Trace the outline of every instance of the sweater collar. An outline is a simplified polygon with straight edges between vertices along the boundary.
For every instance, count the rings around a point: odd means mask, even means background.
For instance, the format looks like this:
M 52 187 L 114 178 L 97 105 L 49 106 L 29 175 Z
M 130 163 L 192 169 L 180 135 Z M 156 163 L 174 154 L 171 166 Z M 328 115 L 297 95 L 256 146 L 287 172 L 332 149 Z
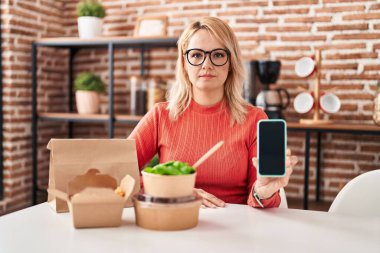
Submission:
M 215 104 L 210 106 L 204 106 L 199 104 L 192 99 L 190 105 L 190 110 L 199 113 L 206 114 L 210 114 L 218 112 L 223 111 L 225 107 L 225 103 L 224 99 L 223 99 Z

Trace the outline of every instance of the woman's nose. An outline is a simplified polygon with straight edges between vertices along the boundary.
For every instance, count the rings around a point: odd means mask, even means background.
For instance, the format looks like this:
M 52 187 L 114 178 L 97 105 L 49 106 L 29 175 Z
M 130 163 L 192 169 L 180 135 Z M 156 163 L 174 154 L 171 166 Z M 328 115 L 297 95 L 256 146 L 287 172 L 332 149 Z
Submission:
M 206 56 L 206 58 L 202 65 L 202 68 L 212 68 L 213 66 L 213 65 L 210 58 L 210 54 L 206 54 L 205 58 Z

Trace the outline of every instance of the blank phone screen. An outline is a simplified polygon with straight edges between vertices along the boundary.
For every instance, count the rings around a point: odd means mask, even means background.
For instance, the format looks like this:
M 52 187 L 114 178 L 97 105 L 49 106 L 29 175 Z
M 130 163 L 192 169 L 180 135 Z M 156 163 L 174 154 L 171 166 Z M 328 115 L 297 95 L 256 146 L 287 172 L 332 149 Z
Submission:
M 260 122 L 258 131 L 259 137 L 258 136 L 259 141 L 258 145 L 259 171 L 260 175 L 275 176 L 280 176 L 285 174 L 286 145 L 286 129 L 285 122 L 279 121 L 263 121 Z

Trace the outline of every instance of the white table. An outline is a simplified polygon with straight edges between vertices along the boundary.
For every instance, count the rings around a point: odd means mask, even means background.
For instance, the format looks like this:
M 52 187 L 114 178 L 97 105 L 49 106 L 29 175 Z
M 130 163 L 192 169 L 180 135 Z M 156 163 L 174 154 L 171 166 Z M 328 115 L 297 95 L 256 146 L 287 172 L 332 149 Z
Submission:
M 146 230 L 138 227 L 134 224 L 134 212 L 132 208 L 124 209 L 122 226 L 117 228 L 77 229 L 73 227 L 70 214 L 57 214 L 45 203 L 0 217 L 0 253 L 26 252 L 31 253 L 57 253 L 62 252 L 73 253 L 100 252 L 104 253 L 141 252 L 176 252 L 180 253 L 193 252 L 230 252 L 234 253 L 243 252 L 274 252 L 279 253 L 290 252 L 294 253 L 331 252 L 380 253 L 380 219 L 344 216 L 330 213 L 289 209 L 256 209 L 243 205 L 229 205 L 225 208 L 211 209 L 201 209 L 198 227 L 189 230 L 173 232 L 163 232 Z

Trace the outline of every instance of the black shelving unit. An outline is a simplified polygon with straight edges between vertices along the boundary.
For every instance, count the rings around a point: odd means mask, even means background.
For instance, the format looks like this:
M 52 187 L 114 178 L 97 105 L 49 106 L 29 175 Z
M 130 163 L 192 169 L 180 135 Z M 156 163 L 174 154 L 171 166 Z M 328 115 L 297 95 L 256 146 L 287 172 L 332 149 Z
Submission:
M 2 70 L 2 32 L 1 33 L 2 29 L 1 30 L 2 25 L 1 18 L 1 13 L 0 15 L 0 76 L 0 126 L 0 200 L 3 200 L 4 196 L 4 181 L 3 183 L 4 178 L 3 173 L 4 173 L 3 156 L 3 84 L 2 80 L 3 75 Z M 1 8 L 1 2 L 0 4 L 0 10 Z
M 292 131 L 305 132 L 305 147 L 304 164 L 305 168 L 304 179 L 304 189 L 303 206 L 304 210 L 308 210 L 309 175 L 310 153 L 311 134 L 316 133 L 317 144 L 316 147 L 317 154 L 316 155 L 316 180 L 315 184 L 316 186 L 315 199 L 316 203 L 320 201 L 320 183 L 321 158 L 322 150 L 321 146 L 322 138 L 322 134 L 327 133 L 337 133 L 357 135 L 380 135 L 380 127 L 375 125 L 355 124 L 337 124 L 339 123 L 331 124 L 313 124 L 315 125 L 302 124 L 294 122 L 287 122 L 288 130 Z
M 135 124 L 142 118 L 138 116 L 122 115 L 114 115 L 114 100 L 114 51 L 119 48 L 130 49 L 140 49 L 140 62 L 141 67 L 140 74 L 144 76 L 144 59 L 145 51 L 156 48 L 176 48 L 178 38 L 166 37 L 161 38 L 156 37 L 152 38 L 106 37 L 88 40 L 76 38 L 51 38 L 38 40 L 32 43 L 32 151 L 33 173 L 33 205 L 37 204 L 37 196 L 38 192 L 46 190 L 38 188 L 38 168 L 37 153 L 38 145 L 37 141 L 38 131 L 38 123 L 40 120 L 68 122 L 68 138 L 72 138 L 73 128 L 73 122 L 79 122 L 108 123 L 108 137 L 113 139 L 114 133 L 114 126 L 115 122 L 130 124 Z M 108 95 L 108 114 L 104 115 L 103 114 L 93 115 L 89 117 L 73 113 L 73 97 L 69 96 L 69 113 L 38 113 L 37 108 L 37 89 L 38 85 L 37 70 L 37 55 L 39 47 L 44 47 L 57 48 L 69 50 L 68 86 L 70 94 L 72 94 L 73 84 L 73 61 L 77 52 L 82 49 L 108 49 L 108 72 L 109 76 Z

